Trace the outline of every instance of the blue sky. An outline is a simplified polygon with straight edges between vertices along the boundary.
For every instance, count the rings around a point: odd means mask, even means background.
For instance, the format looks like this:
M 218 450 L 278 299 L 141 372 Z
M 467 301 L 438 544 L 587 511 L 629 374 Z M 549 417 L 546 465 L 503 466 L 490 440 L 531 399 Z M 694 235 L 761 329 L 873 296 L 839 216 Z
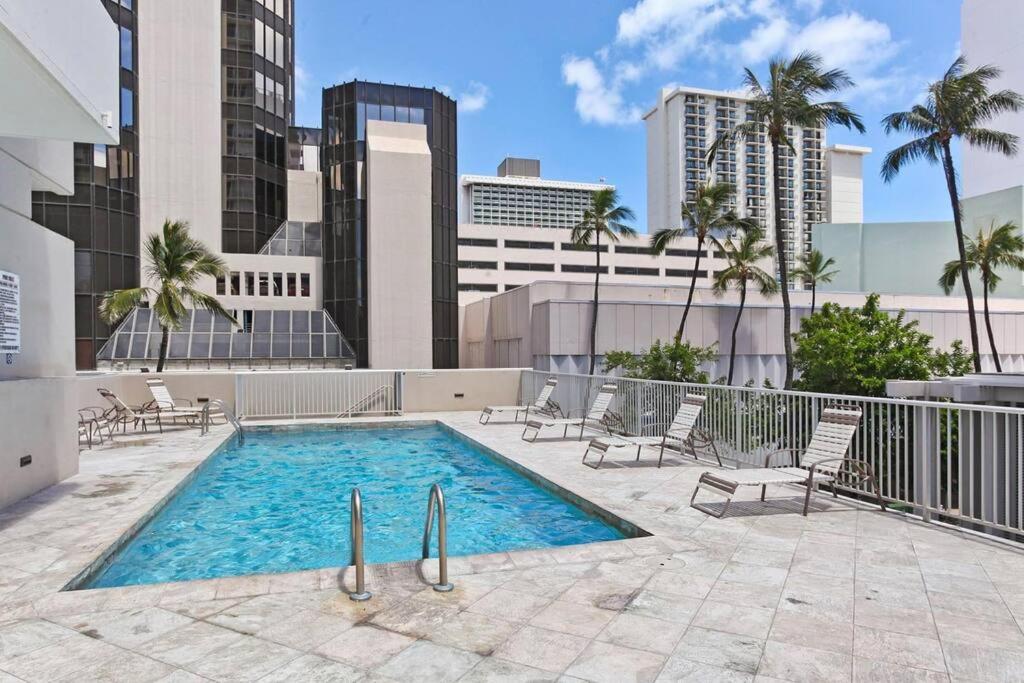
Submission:
M 590 181 L 603 177 L 618 186 L 624 203 L 636 210 L 638 230 L 646 230 L 645 132 L 637 114 L 651 108 L 659 88 L 674 83 L 711 88 L 737 87 L 744 65 L 762 75 L 769 56 L 811 48 L 822 54 L 830 65 L 846 67 L 859 85 L 841 96 L 865 119 L 867 135 L 830 128 L 828 141 L 870 146 L 875 151 L 865 159 L 865 218 L 870 221 L 945 219 L 951 215 L 940 168 L 921 165 L 909 170 L 889 186 L 877 174 L 884 153 L 901 140 L 885 136 L 878 122 L 885 114 L 910 107 L 928 81 L 940 76 L 959 49 L 960 0 L 517 0 L 513 3 L 484 0 L 373 0 L 297 0 L 297 123 L 319 126 L 320 87 L 357 78 L 438 87 L 459 99 L 459 173 L 493 173 L 504 155 L 540 157 L 544 178 Z

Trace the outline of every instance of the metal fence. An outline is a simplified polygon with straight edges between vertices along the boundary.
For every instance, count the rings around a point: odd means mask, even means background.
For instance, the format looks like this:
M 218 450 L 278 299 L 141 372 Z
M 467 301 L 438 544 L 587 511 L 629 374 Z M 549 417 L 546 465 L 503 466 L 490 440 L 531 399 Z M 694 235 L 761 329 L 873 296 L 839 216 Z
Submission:
M 832 405 L 858 406 L 864 413 L 848 455 L 869 464 L 878 476 L 882 496 L 891 503 L 902 504 L 928 519 L 934 518 L 1001 535 L 1024 534 L 1024 410 L 994 406 L 837 395 L 743 387 L 651 381 L 594 376 L 523 371 L 520 390 L 523 403 L 536 396 L 548 377 L 558 377 L 554 398 L 565 411 L 585 409 L 602 383 L 613 382 L 619 387 L 611 408 L 622 417 L 626 433 L 650 435 L 656 424 L 670 421 L 684 396 L 692 393 L 708 396 L 698 426 L 713 434 L 720 454 L 741 466 L 764 466 L 766 454 L 783 447 L 802 448 L 809 442 L 822 408 Z M 866 493 L 866 487 L 846 487 L 848 493 Z
M 400 414 L 402 410 L 402 372 L 396 371 L 347 370 L 271 371 L 237 373 L 236 378 L 236 414 L 241 418 L 349 417 L 359 415 L 377 415 Z

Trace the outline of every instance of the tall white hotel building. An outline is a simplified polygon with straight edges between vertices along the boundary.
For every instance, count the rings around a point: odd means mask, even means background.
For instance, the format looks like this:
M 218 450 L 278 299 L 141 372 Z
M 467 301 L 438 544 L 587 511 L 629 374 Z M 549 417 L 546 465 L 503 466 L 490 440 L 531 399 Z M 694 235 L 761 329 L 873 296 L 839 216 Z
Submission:
M 740 215 L 757 219 L 774 240 L 774 196 L 770 144 L 764 134 L 736 142 L 730 147 L 721 149 L 713 163 L 707 163 L 707 149 L 721 132 L 747 120 L 747 102 L 751 99 L 742 93 L 679 87 L 662 89 L 655 107 L 644 116 L 647 131 L 648 231 L 680 226 L 680 203 L 694 200 L 698 184 L 706 182 L 727 182 L 736 186 L 735 207 Z M 827 147 L 825 130 L 795 128 L 788 132 L 796 150 L 782 149 L 783 214 L 787 262 L 791 265 L 811 246 L 812 226 L 817 223 L 857 223 L 863 220 L 862 197 L 862 157 L 870 152 L 869 148 L 838 145 Z

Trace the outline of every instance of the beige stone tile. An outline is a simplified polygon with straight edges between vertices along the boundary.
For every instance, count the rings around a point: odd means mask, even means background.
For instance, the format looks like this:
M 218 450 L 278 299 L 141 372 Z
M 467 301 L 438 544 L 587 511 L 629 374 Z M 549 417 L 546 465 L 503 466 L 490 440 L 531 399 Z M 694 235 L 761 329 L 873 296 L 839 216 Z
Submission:
M 635 649 L 639 649 L 666 655 L 671 654 L 686 629 L 684 625 L 627 613 L 617 615 L 598 636 L 597 640 Z
M 29 683 L 53 681 L 101 664 L 122 652 L 119 648 L 101 641 L 77 634 L 71 637 L 13 658 L 0 659 L 0 669 Z
M 654 681 L 666 660 L 664 656 L 650 652 L 633 649 L 609 643 L 594 641 L 589 644 L 566 671 L 566 675 L 597 683 L 620 683 L 624 681 L 633 681 L 639 683 Z
M 234 631 L 203 622 L 196 622 L 175 629 L 147 642 L 135 649 L 139 652 L 154 659 L 179 667 L 183 667 L 200 660 L 216 650 L 241 641 L 245 636 Z
M 832 619 L 823 619 L 810 615 L 792 611 L 778 610 L 772 623 L 768 639 L 777 642 L 830 651 L 848 655 L 853 652 L 853 624 Z
M 1024 680 L 1024 654 L 957 643 L 948 643 L 943 648 L 951 678 L 955 681 L 987 681 L 996 682 Z
M 628 613 L 662 620 L 685 625 L 689 624 L 701 604 L 701 600 L 679 596 L 665 595 L 647 590 L 642 590 L 633 598 L 625 608 Z
M 298 610 L 286 595 L 264 595 L 249 599 L 227 608 L 205 618 L 208 622 L 246 634 L 252 634 L 269 627 L 295 614 Z
M 614 612 L 587 605 L 582 605 L 570 602 L 556 600 L 543 609 L 532 618 L 529 623 L 534 626 L 588 638 L 594 638 L 615 616 Z
M 60 625 L 39 619 L 33 619 L 13 623 L 0 628 L 0 662 L 61 642 L 76 635 L 75 631 Z
M 102 612 L 61 618 L 61 624 L 87 635 L 126 648 L 134 648 L 150 640 L 179 627 L 192 623 L 192 619 L 170 611 L 154 607 L 149 607 L 137 610 Z
M 544 683 L 559 680 L 558 674 L 544 671 L 531 667 L 498 658 L 490 657 L 482 660 L 468 673 L 460 679 L 460 683 Z
M 1008 651 L 1024 652 L 1024 637 L 1019 628 L 1015 630 L 1004 622 L 997 622 L 938 612 L 934 617 L 939 639 L 945 644 L 953 642 Z
M 782 593 L 782 589 L 769 588 L 755 584 L 739 583 L 722 580 L 718 580 L 707 595 L 707 599 L 731 604 L 769 609 L 774 609 L 778 606 Z
M 422 637 L 458 613 L 458 609 L 422 601 L 411 599 L 375 614 L 368 622 L 383 629 L 418 638 Z
M 250 681 L 258 679 L 302 655 L 299 651 L 252 637 L 243 638 L 213 652 L 198 661 L 188 665 L 189 670 L 209 679 L 228 682 L 237 681 Z
M 728 603 L 705 600 L 692 620 L 693 625 L 698 627 L 766 639 L 776 610 L 753 607 L 746 607 Z
M 145 683 L 161 680 L 175 671 L 172 666 L 132 652 L 122 650 L 104 660 L 55 680 L 64 681 L 130 681 L 134 683 Z
M 855 620 L 856 625 L 882 630 L 929 638 L 937 637 L 933 615 L 931 611 L 910 610 L 889 606 L 883 603 L 872 600 L 861 600 L 856 603 Z
M 655 592 L 667 595 L 675 595 L 699 599 L 707 597 L 715 583 L 715 579 L 710 577 L 691 575 L 681 571 L 658 571 L 649 578 L 644 587 Z
M 475 666 L 482 659 L 477 655 L 469 652 L 448 647 L 427 641 L 419 641 L 400 652 L 379 668 L 376 673 L 401 681 L 421 680 L 444 683 L 456 681 Z
M 656 680 L 657 683 L 701 683 L 712 681 L 723 683 L 749 683 L 755 680 L 754 675 L 733 670 L 713 666 L 687 659 L 676 654 L 668 659 Z
M 363 671 L 339 662 L 312 655 L 305 655 L 294 659 L 259 679 L 260 683 L 292 683 L 300 681 L 304 683 L 349 683 L 362 679 L 364 675 Z
M 641 589 L 621 586 L 613 581 L 605 579 L 582 578 L 576 581 L 559 596 L 560 600 L 598 607 L 603 609 L 616 610 L 623 610 L 635 596 L 639 593 Z
M 764 655 L 757 670 L 758 676 L 767 676 L 795 682 L 840 681 L 849 681 L 852 677 L 852 656 L 785 643 L 780 643 L 768 640 L 765 644 Z
M 427 638 L 434 642 L 469 651 L 485 656 L 492 654 L 494 650 L 523 626 L 518 622 L 510 622 L 470 612 L 460 612 L 443 622 L 427 634 Z
M 948 683 L 950 677 L 946 674 L 922 669 L 916 669 L 879 661 L 861 658 L 855 658 L 853 680 L 857 683 Z
M 353 626 L 352 622 L 340 617 L 311 610 L 301 610 L 279 622 L 271 624 L 257 631 L 256 636 L 297 650 L 308 651 L 330 640 Z
M 357 625 L 316 648 L 313 653 L 363 669 L 368 669 L 382 664 L 413 643 L 415 639 L 404 635 L 365 625 Z
M 704 664 L 755 675 L 763 653 L 764 641 L 760 639 L 715 631 L 690 626 L 677 645 L 674 655 Z
M 494 651 L 494 656 L 503 659 L 555 673 L 561 673 L 589 643 L 586 639 L 579 637 L 529 626 L 525 626 Z
M 938 640 L 889 632 L 857 626 L 854 635 L 854 652 L 856 656 L 914 668 L 921 668 L 941 672 L 946 670 L 942 649 Z
M 469 607 L 467 611 L 510 621 L 527 621 L 539 612 L 550 602 L 549 598 L 499 588 L 492 591 Z

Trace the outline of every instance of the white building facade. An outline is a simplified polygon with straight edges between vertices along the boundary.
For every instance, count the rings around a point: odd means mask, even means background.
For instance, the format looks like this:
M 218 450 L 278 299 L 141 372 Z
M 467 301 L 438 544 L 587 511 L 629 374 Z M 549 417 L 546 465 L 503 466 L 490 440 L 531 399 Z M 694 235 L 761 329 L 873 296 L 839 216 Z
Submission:
M 588 183 L 541 179 L 539 160 L 510 158 L 503 160 L 496 176 L 464 175 L 460 176 L 460 221 L 467 224 L 571 229 L 581 222 L 584 211 L 590 207 L 592 194 L 598 190 L 614 187 L 603 183 Z
M 660 90 L 656 107 L 645 114 L 647 136 L 648 232 L 680 226 L 680 204 L 694 200 L 698 185 L 707 182 L 727 182 L 736 186 L 735 209 L 739 215 L 756 219 L 774 240 L 774 193 L 771 146 L 764 133 L 721 149 L 711 165 L 707 160 L 707 150 L 720 133 L 746 121 L 749 97 L 743 93 L 679 87 Z M 813 224 L 831 221 L 834 208 L 847 217 L 862 212 L 862 191 L 860 160 L 870 149 L 848 146 L 827 149 L 825 129 L 802 129 L 797 127 L 789 131 L 796 152 L 786 149 L 781 153 L 784 232 L 787 262 L 792 264 L 811 247 Z M 841 171 L 841 177 L 836 184 L 831 181 L 830 169 Z

